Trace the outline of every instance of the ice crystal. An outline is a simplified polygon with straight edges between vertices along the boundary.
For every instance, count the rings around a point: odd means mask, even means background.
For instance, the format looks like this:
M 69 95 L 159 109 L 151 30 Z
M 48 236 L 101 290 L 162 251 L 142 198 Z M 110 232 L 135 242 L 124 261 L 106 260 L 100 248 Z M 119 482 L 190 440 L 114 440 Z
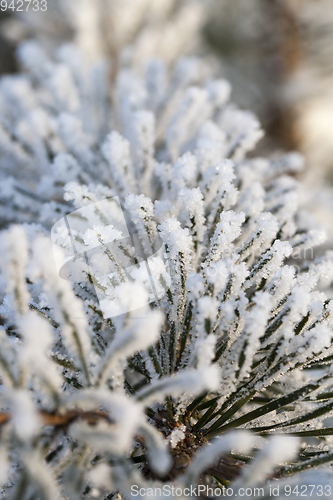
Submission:
M 112 498 L 117 492 L 127 498 L 132 485 L 161 485 L 168 481 L 181 488 L 199 481 L 232 481 L 252 485 L 331 461 L 333 456 L 320 440 L 300 446 L 296 437 L 325 437 L 327 445 L 333 431 L 324 420 L 332 411 L 331 359 L 333 354 L 332 303 L 323 292 L 333 281 L 331 252 L 311 261 L 306 252 L 325 238 L 298 209 L 298 185 L 293 175 L 301 163 L 296 155 L 268 158 L 246 157 L 262 134 L 257 118 L 228 102 L 230 87 L 225 81 L 207 79 L 198 60 L 182 59 L 170 74 L 162 61 L 151 61 L 141 77 L 129 66 L 121 64 L 111 98 L 108 79 L 99 66 L 84 62 L 74 47 L 63 48 L 52 61 L 35 42 L 28 42 L 19 49 L 24 73 L 5 77 L 0 82 L 1 206 L 1 268 L 2 320 L 0 362 L 4 454 L 0 463 L 13 463 L 8 479 L 1 464 L 1 478 L 12 498 Z M 283 431 L 294 438 L 267 437 Z

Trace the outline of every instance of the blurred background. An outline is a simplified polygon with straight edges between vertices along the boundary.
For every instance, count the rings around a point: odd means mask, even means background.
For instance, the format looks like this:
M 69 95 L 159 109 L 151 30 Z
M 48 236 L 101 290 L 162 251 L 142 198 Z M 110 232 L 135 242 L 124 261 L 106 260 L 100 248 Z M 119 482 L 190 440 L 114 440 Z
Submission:
M 252 110 L 258 115 L 266 134 L 260 146 L 263 153 L 273 150 L 299 150 L 305 155 L 307 168 L 304 178 L 311 186 L 333 181 L 333 0 L 76 0 L 49 0 L 47 12 L 33 12 L 13 13 L 9 10 L 0 12 L 0 73 L 16 72 L 15 48 L 22 40 L 37 37 L 51 51 L 62 42 L 71 40 L 80 45 L 85 54 L 93 59 L 106 56 L 112 63 L 115 73 L 120 54 L 126 46 L 125 57 L 132 57 L 137 66 L 148 56 L 159 56 L 172 65 L 181 52 L 205 56 L 213 63 L 214 71 L 230 81 L 233 88 L 232 98 L 240 107 Z
M 213 4 L 212 14 L 204 29 L 206 39 L 215 52 L 220 53 L 225 74 L 233 85 L 235 102 L 257 113 L 269 137 L 277 147 L 288 149 L 298 149 L 306 156 L 309 180 L 318 181 L 318 176 L 333 178 L 333 57 L 333 0 L 238 0 L 231 2 L 227 0 L 219 0 Z

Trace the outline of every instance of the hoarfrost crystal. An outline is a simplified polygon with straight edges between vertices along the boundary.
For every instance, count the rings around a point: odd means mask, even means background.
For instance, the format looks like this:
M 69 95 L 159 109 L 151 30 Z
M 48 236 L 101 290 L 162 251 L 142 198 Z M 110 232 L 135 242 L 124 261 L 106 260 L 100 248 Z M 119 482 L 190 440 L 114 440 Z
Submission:
M 330 437 L 332 430 L 324 420 L 331 413 L 333 336 L 332 302 L 324 292 L 333 280 L 332 252 L 309 261 L 305 251 L 324 241 L 323 231 L 312 226 L 298 210 L 298 183 L 292 176 L 300 165 L 299 156 L 286 155 L 281 158 L 246 158 L 262 133 L 256 117 L 228 103 L 230 89 L 227 81 L 207 79 L 198 59 L 182 59 L 170 73 L 162 60 L 150 61 L 145 72 L 137 74 L 124 55 L 110 96 L 106 70 L 85 61 L 74 46 L 62 47 L 54 61 L 33 41 L 19 49 L 25 72 L 0 81 L 0 153 L 2 165 L 0 214 L 4 228 L 1 234 L 1 270 L 2 318 L 0 363 L 4 458 L 14 462 L 6 488 L 15 499 L 23 487 L 35 498 L 111 498 L 118 492 L 126 498 L 133 483 L 147 487 L 168 482 L 181 487 L 201 481 L 242 481 L 247 484 L 262 484 L 273 474 L 282 476 L 331 461 Z M 294 438 L 263 437 L 280 432 L 302 437 L 326 437 L 300 447 Z

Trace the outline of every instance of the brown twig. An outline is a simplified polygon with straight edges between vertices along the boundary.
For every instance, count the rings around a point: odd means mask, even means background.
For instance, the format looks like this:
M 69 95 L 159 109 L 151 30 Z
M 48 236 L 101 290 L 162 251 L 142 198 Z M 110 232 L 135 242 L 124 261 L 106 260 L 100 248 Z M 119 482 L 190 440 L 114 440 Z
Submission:
M 43 426 L 53 426 L 57 427 L 62 426 L 67 426 L 77 419 L 81 419 L 85 421 L 90 425 L 96 425 L 100 420 L 104 420 L 111 424 L 112 422 L 108 413 L 100 411 L 90 411 L 70 410 L 64 413 L 53 413 L 42 411 L 38 413 L 40 420 Z M 11 420 L 12 416 L 11 412 L 0 413 L 0 426 L 4 425 Z

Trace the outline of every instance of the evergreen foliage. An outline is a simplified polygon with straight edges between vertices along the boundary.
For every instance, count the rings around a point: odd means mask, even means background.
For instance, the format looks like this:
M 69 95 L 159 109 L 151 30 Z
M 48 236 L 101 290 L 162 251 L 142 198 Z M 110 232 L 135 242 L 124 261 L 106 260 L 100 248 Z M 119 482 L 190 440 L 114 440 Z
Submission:
M 226 81 L 207 78 L 203 64 L 194 58 L 180 59 L 170 77 L 162 60 L 151 60 L 142 76 L 125 64 L 119 70 L 114 90 L 110 96 L 108 74 L 103 64 L 88 64 L 72 45 L 61 46 L 53 60 L 34 42 L 23 43 L 18 54 L 25 69 L 20 74 L 0 80 L 1 232 L 1 339 L 0 362 L 1 386 L 1 479 L 8 499 L 31 499 L 128 498 L 133 484 L 143 488 L 171 484 L 184 488 L 204 480 L 209 484 L 251 487 L 332 461 L 330 445 L 333 429 L 324 422 L 333 410 L 331 372 L 333 353 L 332 302 L 325 293 L 333 279 L 333 265 L 331 252 L 311 261 L 306 253 L 325 239 L 323 232 L 313 227 L 298 206 L 298 183 L 293 175 L 302 169 L 302 159 L 295 153 L 265 159 L 249 155 L 263 134 L 255 116 L 229 102 L 230 86 Z M 120 217 L 126 212 L 130 216 L 131 230 L 143 254 L 139 263 Z M 147 279 L 145 263 L 149 262 L 151 279 Z

